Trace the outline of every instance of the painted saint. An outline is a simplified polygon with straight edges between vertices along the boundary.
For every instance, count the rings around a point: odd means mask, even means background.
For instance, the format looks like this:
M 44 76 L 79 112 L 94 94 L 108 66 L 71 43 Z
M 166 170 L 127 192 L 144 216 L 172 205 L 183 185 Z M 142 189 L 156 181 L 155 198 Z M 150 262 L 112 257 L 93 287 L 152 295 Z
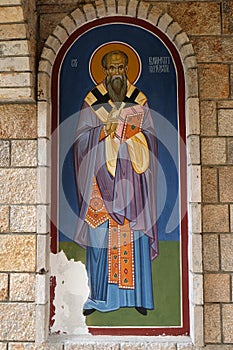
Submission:
M 80 112 L 74 148 L 76 182 L 78 199 L 80 209 L 77 227 L 74 239 L 77 243 L 86 249 L 86 267 L 89 281 L 90 295 L 84 305 L 84 315 L 86 316 L 96 311 L 107 312 L 126 307 L 134 308 L 143 315 L 147 315 L 148 310 L 154 309 L 152 283 L 151 262 L 158 254 L 158 246 L 156 216 L 156 198 L 157 146 L 155 129 L 146 96 L 128 79 L 129 57 L 123 50 L 111 50 L 104 54 L 101 61 L 104 76 L 104 80 L 98 84 L 86 95 Z

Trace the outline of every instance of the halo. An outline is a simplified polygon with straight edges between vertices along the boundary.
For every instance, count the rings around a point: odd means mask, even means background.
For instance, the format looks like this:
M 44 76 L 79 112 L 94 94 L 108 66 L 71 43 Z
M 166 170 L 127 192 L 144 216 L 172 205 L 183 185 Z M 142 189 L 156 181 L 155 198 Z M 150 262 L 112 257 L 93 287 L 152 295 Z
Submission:
M 104 80 L 105 76 L 101 62 L 102 58 L 106 53 L 114 50 L 118 50 L 122 51 L 127 54 L 128 58 L 128 66 L 127 77 L 131 84 L 136 83 L 140 76 L 141 72 L 141 61 L 139 56 L 135 49 L 128 44 L 121 42 L 115 41 L 111 41 L 113 42 L 108 42 L 98 47 L 93 53 L 90 59 L 89 66 L 89 72 L 91 78 L 95 84 L 100 84 Z

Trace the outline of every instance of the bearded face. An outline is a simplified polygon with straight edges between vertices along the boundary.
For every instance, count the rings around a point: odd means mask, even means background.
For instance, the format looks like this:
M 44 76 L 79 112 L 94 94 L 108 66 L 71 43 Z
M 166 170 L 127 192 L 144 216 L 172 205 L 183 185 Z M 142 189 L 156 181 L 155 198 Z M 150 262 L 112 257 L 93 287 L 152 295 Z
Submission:
M 125 95 L 126 97 L 127 87 L 127 78 L 125 73 L 123 74 L 107 75 L 106 80 L 106 86 L 110 97 L 113 102 L 120 102 L 124 101 Z

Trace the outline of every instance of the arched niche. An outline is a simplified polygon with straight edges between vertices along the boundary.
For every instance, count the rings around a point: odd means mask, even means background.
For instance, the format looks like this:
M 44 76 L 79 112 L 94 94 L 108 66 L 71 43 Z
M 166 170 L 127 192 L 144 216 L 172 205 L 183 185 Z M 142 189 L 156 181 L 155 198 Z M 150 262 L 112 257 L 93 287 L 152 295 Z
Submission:
M 200 205 L 200 181 L 199 122 L 199 106 L 196 61 L 192 47 L 187 36 L 176 22 L 167 14 L 141 1 L 137 7 L 134 1 L 117 5 L 114 3 L 106 5 L 98 3 L 99 6 L 85 5 L 82 9 L 78 9 L 65 18 L 48 39 L 42 54 L 42 58 L 40 62 L 38 82 L 39 86 L 38 118 L 39 136 L 39 152 L 43 152 L 47 147 L 52 116 L 57 115 L 56 104 L 56 92 L 54 93 L 54 82 L 58 77 L 60 66 L 65 54 L 81 33 L 89 30 L 95 26 L 116 23 L 127 23 L 148 28 L 162 40 L 172 51 L 173 58 L 179 68 L 178 72 L 181 85 L 178 96 L 179 115 L 183 118 L 182 123 L 187 126 L 182 130 L 182 139 L 187 145 L 187 163 L 184 148 L 181 155 L 182 163 L 180 177 L 188 188 L 181 193 L 185 202 L 187 198 L 188 221 L 182 223 L 186 228 L 186 236 L 183 240 L 184 246 L 182 258 L 184 270 L 186 277 L 182 289 L 186 299 L 182 309 L 182 320 L 185 320 L 185 329 L 180 333 L 166 333 L 170 335 L 190 335 L 193 342 L 197 345 L 202 345 L 203 331 L 202 268 L 200 225 L 201 220 Z M 37 218 L 41 221 L 51 203 L 47 195 L 49 184 L 48 180 L 50 171 L 48 167 L 49 163 L 45 158 L 38 169 L 39 180 L 43 178 L 43 186 L 40 186 L 40 204 Z M 47 232 L 50 227 L 47 223 L 47 227 L 41 228 L 41 234 L 38 238 L 38 246 L 45 246 L 44 255 L 49 255 L 48 235 L 42 235 L 43 230 Z M 47 308 L 41 304 L 37 306 L 42 310 L 48 321 L 48 303 Z M 157 335 L 160 333 L 152 332 L 151 335 Z M 70 64 L 76 65 L 75 60 Z M 57 128 L 54 123 L 52 129 Z M 186 264 L 189 257 L 189 266 Z M 51 80 L 53 87 L 51 91 Z

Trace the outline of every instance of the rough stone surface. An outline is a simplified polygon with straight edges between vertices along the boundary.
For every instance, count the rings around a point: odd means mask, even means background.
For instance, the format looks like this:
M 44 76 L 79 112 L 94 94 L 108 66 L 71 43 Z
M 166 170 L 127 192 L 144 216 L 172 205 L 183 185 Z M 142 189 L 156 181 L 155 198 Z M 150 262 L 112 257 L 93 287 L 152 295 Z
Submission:
M 229 220 L 228 205 L 215 205 L 209 204 L 203 206 L 203 231 L 206 232 L 229 232 Z
M 227 163 L 229 164 L 233 164 L 233 139 L 231 138 L 230 137 L 227 141 Z
M 17 141 L 12 141 L 11 146 L 11 165 L 16 167 L 23 166 L 21 167 L 27 166 L 31 167 L 32 166 L 36 166 L 37 164 L 37 141 L 35 140 L 15 140 Z
M 31 168 L 3 169 L 3 167 L 0 171 L 1 182 L 0 183 L 0 203 L 4 204 L 8 203 L 15 204 L 34 204 L 36 201 L 36 169 Z
M 233 178 L 233 168 L 231 167 L 221 167 L 219 170 L 219 181 L 220 197 L 220 201 L 223 202 L 232 202 L 233 194 L 233 188 L 232 184 Z
M 218 134 L 221 136 L 233 136 L 233 109 L 220 109 L 218 115 Z
M 227 304 L 222 306 L 223 325 L 223 342 L 226 343 L 233 343 L 233 304 L 229 304 L 228 306 Z
M 223 138 L 202 138 L 201 145 L 201 153 L 202 163 L 208 165 L 221 164 L 225 164 L 226 162 L 226 140 Z
M 232 257 L 233 245 L 233 235 L 231 234 L 224 234 L 220 235 L 221 254 L 221 267 L 223 271 L 233 271 L 233 261 Z
M 221 34 L 220 13 L 220 9 L 217 3 L 199 2 L 181 2 L 175 1 L 170 3 L 169 9 L 169 13 L 173 19 L 179 23 L 183 30 L 187 32 L 190 35 L 200 35 L 204 34 L 206 35 Z
M 204 308 L 204 320 L 205 328 L 204 326 L 205 332 L 205 341 L 209 343 L 219 343 L 221 340 L 221 331 L 220 310 L 220 306 L 216 304 L 212 304 L 208 305 L 207 303 Z
M 222 4 L 222 8 L 223 24 L 222 22 L 223 30 L 223 34 L 232 34 L 233 32 L 233 5 L 231 1 L 232 0 L 223 0 Z
M 35 271 L 35 262 L 36 252 L 35 235 L 0 235 L 0 265 L 2 271 L 31 272 Z
M 0 273 L 0 299 L 1 303 L 3 301 L 7 301 L 8 297 L 8 274 L 4 273 Z
M 216 234 L 204 234 L 203 237 L 203 256 L 204 270 L 207 271 L 218 271 L 219 269 L 219 242 L 218 235 Z
M 34 206 L 23 206 L 13 205 L 15 206 L 11 206 L 10 215 L 10 228 L 11 232 L 36 232 L 36 207 Z
M 210 167 L 206 168 L 203 167 L 202 170 L 202 200 L 205 202 L 217 202 L 218 200 L 218 178 L 217 169 L 215 168 Z
M 230 37 L 214 37 L 208 36 L 210 37 L 196 37 L 191 39 L 195 52 L 196 53 L 198 62 L 215 62 L 213 63 L 220 62 L 231 62 L 232 60 L 231 53 L 233 49 L 233 45 L 232 41 Z
M 32 304 L 18 303 L 14 303 L 8 304 L 3 302 L 0 306 L 0 340 L 3 341 L 7 340 L 10 341 L 33 341 L 35 334 L 35 306 Z
M 10 301 L 34 301 L 35 299 L 35 276 L 34 274 L 22 273 L 14 273 L 10 275 Z
M 220 98 L 221 99 L 229 97 L 229 69 L 228 65 L 214 64 L 204 64 L 200 66 L 199 72 L 200 84 L 200 97 L 204 99 Z
M 9 141 L 1 140 L 0 141 L 0 167 L 5 167 L 9 166 L 10 162 L 10 145 Z
M 200 105 L 201 125 L 201 135 L 204 136 L 215 136 L 217 132 L 216 109 L 216 102 L 214 101 L 202 101 Z
M 26 28 L 24 24 L 19 23 L 15 24 L 14 23 L 10 24 L 0 24 L 0 40 L 9 39 L 22 39 L 26 38 Z
M 0 233 L 7 232 L 9 231 L 9 207 L 7 206 L 0 206 Z
M 18 23 L 19 22 L 24 20 L 22 8 L 21 6 L 17 6 L 13 7 L 2 7 L 0 13 L 0 23 L 4 23 L 15 22 L 17 18 Z
M 205 302 L 230 302 L 230 275 L 226 274 L 205 274 L 204 279 L 204 292 Z
M 37 134 L 36 125 L 36 106 L 32 104 L 4 104 L 0 106 L 0 138 L 3 139 L 11 138 L 18 139 L 32 138 L 36 138 Z

